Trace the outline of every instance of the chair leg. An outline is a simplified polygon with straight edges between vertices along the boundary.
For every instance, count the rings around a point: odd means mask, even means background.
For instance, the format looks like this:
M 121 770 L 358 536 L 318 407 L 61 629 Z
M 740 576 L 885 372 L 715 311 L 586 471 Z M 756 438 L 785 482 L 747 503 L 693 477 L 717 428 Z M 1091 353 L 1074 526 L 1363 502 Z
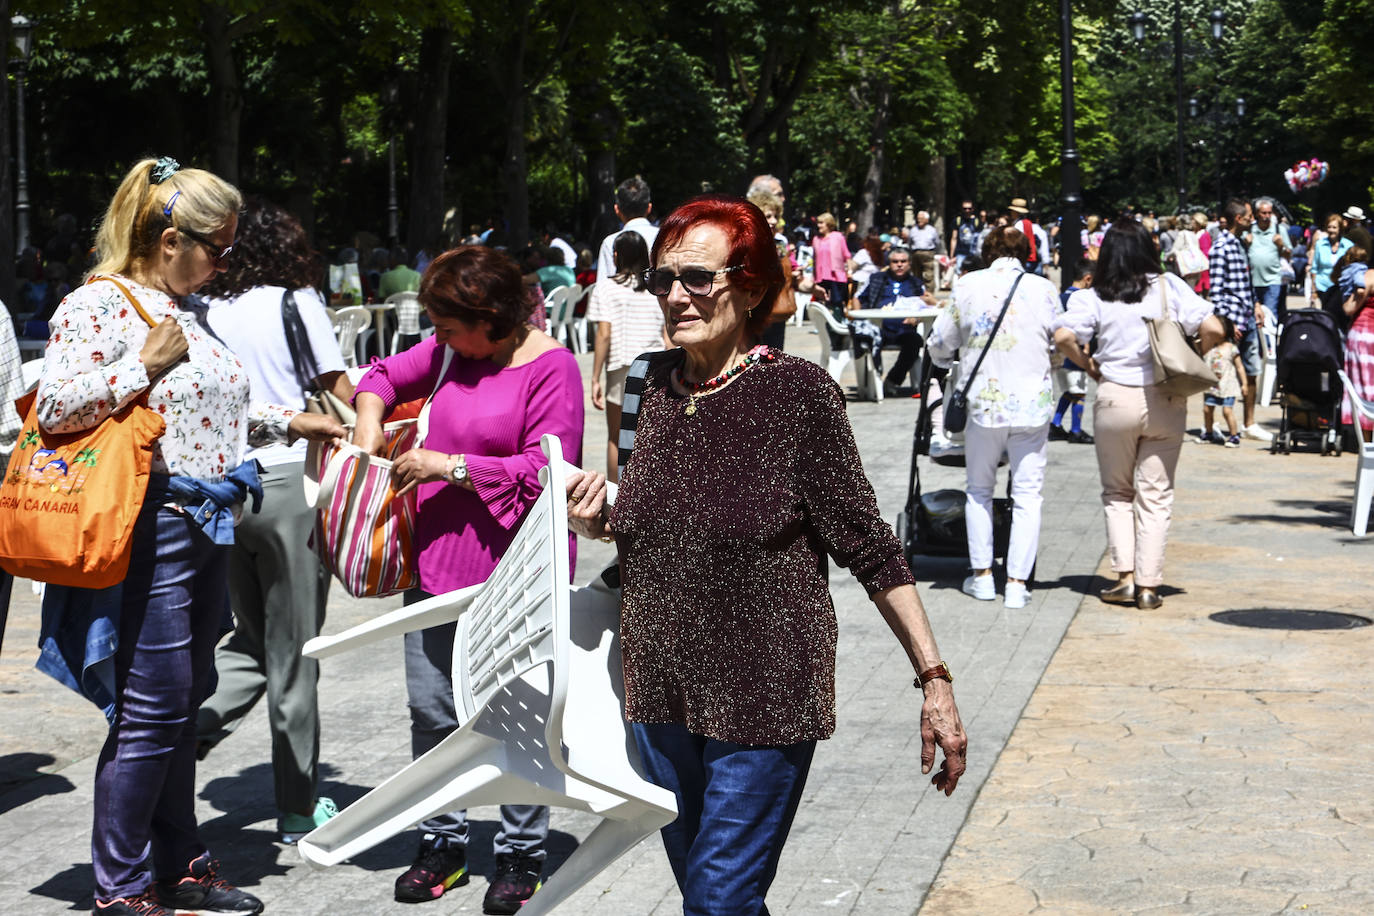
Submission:
M 553 910 L 618 858 L 672 819 L 656 808 L 647 811 L 639 818 L 628 821 L 602 820 L 587 837 L 529 901 L 521 908 L 521 916 L 541 916 Z
M 1352 530 L 1354 535 L 1362 537 L 1367 534 L 1371 500 L 1374 496 L 1374 456 L 1361 454 L 1357 468 L 1354 501 L 1352 507 Z

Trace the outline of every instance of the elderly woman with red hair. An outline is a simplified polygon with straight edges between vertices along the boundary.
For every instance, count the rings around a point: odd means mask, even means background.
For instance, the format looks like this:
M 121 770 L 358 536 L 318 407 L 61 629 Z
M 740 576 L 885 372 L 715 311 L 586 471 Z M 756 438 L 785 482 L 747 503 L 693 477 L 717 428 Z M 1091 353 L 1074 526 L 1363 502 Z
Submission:
M 771 233 L 759 208 L 739 198 L 710 195 L 688 201 L 665 220 L 655 244 L 646 286 L 658 297 L 674 349 L 649 357 L 632 443 L 622 443 L 623 470 L 616 506 L 606 511 L 604 477 L 593 472 L 569 481 L 569 519 L 583 536 L 615 536 L 620 556 L 626 710 L 649 777 L 675 793 L 680 816 L 662 835 L 688 914 L 760 915 L 819 739 L 830 737 L 835 727 L 834 683 L 837 624 L 826 575 L 827 555 L 849 569 L 863 584 L 907 652 L 922 691 L 922 772 L 931 772 L 937 741 L 946 754 L 933 784 L 949 794 L 964 771 L 966 740 L 943 664 L 909 568 L 864 476 L 839 387 L 815 364 L 757 344 L 783 279 Z

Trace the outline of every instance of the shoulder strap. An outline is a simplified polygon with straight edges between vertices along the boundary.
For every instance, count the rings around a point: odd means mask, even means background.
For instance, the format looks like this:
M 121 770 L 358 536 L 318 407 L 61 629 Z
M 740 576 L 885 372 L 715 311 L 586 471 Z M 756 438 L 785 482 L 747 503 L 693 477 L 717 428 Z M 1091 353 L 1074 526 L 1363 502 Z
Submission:
M 1167 293 L 1166 288 L 1167 280 L 1165 275 L 1162 274 L 1158 276 L 1159 285 L 1160 317 L 1161 320 L 1168 320 L 1169 317 L 1167 303 Z
M 628 371 L 623 399 L 618 444 L 617 466 L 622 479 L 633 447 L 639 412 L 648 374 L 654 362 L 663 358 L 672 351 L 656 351 L 640 355 L 633 361 Z
M 417 421 L 417 432 L 416 447 L 422 446 L 427 438 L 429 427 L 429 416 L 433 398 L 444 382 L 452 362 L 455 350 L 444 344 L 440 344 L 444 350 L 443 361 L 434 386 L 422 409 Z
M 1003 320 L 1020 281 L 1025 275 L 1025 271 L 1019 271 L 1004 302 L 986 343 L 968 376 L 962 394 L 962 398 L 966 403 L 969 392 L 983 361 L 987 354 Z
M 291 358 L 298 385 L 303 392 L 314 389 L 315 380 L 319 375 L 318 364 L 315 358 L 308 334 L 301 320 L 293 291 L 286 289 L 283 295 L 281 309 L 284 335 Z
M 112 276 L 105 275 L 91 277 L 87 284 L 101 280 L 107 280 L 117 287 L 130 303 L 143 320 L 151 327 L 156 326 L 156 322 L 152 319 L 126 286 Z

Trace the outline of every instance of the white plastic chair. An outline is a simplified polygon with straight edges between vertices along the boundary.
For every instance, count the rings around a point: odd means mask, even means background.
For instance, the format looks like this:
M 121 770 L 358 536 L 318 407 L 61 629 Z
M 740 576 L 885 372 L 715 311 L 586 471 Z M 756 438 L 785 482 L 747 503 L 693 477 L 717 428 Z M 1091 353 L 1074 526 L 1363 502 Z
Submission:
M 339 864 L 435 814 L 471 806 L 510 803 L 544 804 L 592 812 L 604 818 L 521 911 L 522 916 L 546 914 L 638 842 L 677 817 L 673 794 L 645 780 L 638 771 L 638 757 L 624 722 L 619 646 L 619 598 L 598 579 L 581 589 L 570 589 L 564 464 L 559 439 L 546 435 L 541 442 L 550 464 L 540 475 L 545 487 L 494 573 L 485 583 L 435 597 L 384 615 L 338 636 L 317 638 L 306 643 L 304 654 L 320 658 L 415 630 L 457 621 L 452 673 L 459 728 L 426 754 L 298 842 L 302 857 L 316 866 Z
M 1274 313 L 1266 306 L 1260 305 L 1265 323 L 1259 330 L 1258 339 L 1262 361 L 1261 371 L 1257 380 L 1257 403 L 1267 406 L 1271 404 L 1275 393 L 1277 377 L 1277 352 L 1279 329 Z
M 549 335 L 572 350 L 577 351 L 573 340 L 572 317 L 575 301 L 571 296 L 573 287 L 561 286 L 553 289 L 546 296 L 547 325 Z
M 587 292 L 581 284 L 573 284 L 569 289 L 571 336 L 573 343 L 573 349 L 578 353 L 585 353 L 589 351 L 589 337 L 588 322 L 584 313 L 580 316 L 576 315 L 576 306 L 581 303 Z
M 408 291 L 392 294 L 386 298 L 385 303 L 394 307 L 397 326 L 391 338 L 389 352 L 393 354 L 399 351 L 399 346 L 402 338 L 411 339 L 411 344 L 423 338 L 420 317 L 423 309 L 419 302 L 417 293 Z
M 1374 496 L 1374 443 L 1364 441 L 1360 423 L 1360 416 L 1374 422 L 1374 403 L 1366 402 L 1356 394 L 1352 381 L 1342 369 L 1339 376 L 1352 409 L 1352 418 L 1360 445 L 1351 516 L 1352 531 L 1357 536 L 1363 537 L 1367 534 L 1371 500 Z
M 848 346 L 838 351 L 832 350 L 829 332 L 833 331 L 848 340 L 849 334 L 848 328 L 837 322 L 825 307 L 815 303 L 807 305 L 807 313 L 813 325 L 817 329 L 820 345 L 820 364 L 825 366 L 830 376 L 838 383 L 845 367 L 852 359 L 852 353 Z
M 338 340 L 340 351 L 346 366 L 354 367 L 358 366 L 356 347 L 358 335 L 371 325 L 372 317 L 367 308 L 360 306 L 352 306 L 336 309 L 331 318 Z
M 792 318 L 792 322 L 796 327 L 800 327 L 804 325 L 807 319 L 809 306 L 812 301 L 812 297 L 811 293 L 794 292 L 797 308 Z

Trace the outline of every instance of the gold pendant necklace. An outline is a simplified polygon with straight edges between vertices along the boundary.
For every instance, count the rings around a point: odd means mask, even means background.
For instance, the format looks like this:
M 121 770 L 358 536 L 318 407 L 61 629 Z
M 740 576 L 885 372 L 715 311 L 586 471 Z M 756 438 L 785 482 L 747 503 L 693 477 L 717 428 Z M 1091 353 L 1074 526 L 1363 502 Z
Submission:
M 678 383 L 688 391 L 688 399 L 684 411 L 685 416 L 692 417 L 697 413 L 697 399 L 719 388 L 750 367 L 762 361 L 771 361 L 776 358 L 767 346 L 760 344 L 749 351 L 735 367 L 713 378 L 700 383 L 691 383 L 687 381 L 680 367 L 675 370 Z

